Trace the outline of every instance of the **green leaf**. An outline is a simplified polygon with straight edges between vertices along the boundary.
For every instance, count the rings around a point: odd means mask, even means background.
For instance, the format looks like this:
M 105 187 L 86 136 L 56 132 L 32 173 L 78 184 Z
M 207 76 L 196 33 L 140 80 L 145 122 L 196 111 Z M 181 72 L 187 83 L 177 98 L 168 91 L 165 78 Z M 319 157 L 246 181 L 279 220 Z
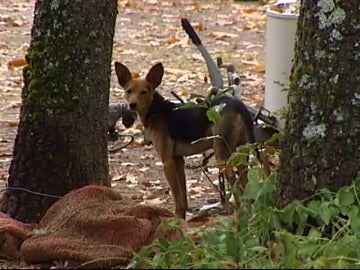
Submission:
M 319 210 L 319 215 L 321 219 L 324 223 L 326 225 L 328 225 L 331 218 L 331 213 L 328 207 L 328 202 L 321 204 Z
M 268 251 L 268 248 L 267 247 L 259 246 L 253 246 L 255 247 L 251 247 L 250 250 L 255 251 L 261 253 L 259 252 L 264 252 Z
M 342 213 L 346 213 L 350 205 L 352 205 L 355 201 L 355 196 L 353 192 L 348 188 L 350 187 L 341 187 L 337 193 L 338 203 L 340 209 Z
M 248 184 L 247 184 L 242 197 L 246 199 L 256 199 L 260 188 L 260 182 L 262 174 L 261 168 L 257 167 L 252 167 L 254 168 L 250 168 L 247 175 L 248 177 Z
M 328 200 L 332 200 L 333 198 L 334 193 L 332 192 L 327 188 L 323 188 L 318 191 L 318 195 L 319 195 L 325 199 Z
M 243 164 L 248 164 L 248 154 L 241 151 L 242 152 L 236 151 L 238 152 L 233 153 L 228 160 L 228 163 L 234 166 L 237 166 Z
M 294 222 L 294 216 L 296 207 L 295 203 L 291 203 L 287 205 L 286 206 L 286 207 L 282 209 L 279 213 L 279 215 L 282 221 L 287 224 L 290 225 Z
M 277 132 L 272 135 L 265 143 L 269 145 L 278 144 L 283 138 L 284 137 L 283 132 L 279 131 L 281 132 Z
M 237 226 L 237 228 L 241 235 L 246 235 L 249 231 L 249 225 L 248 227 L 249 221 L 249 217 L 245 215 L 241 215 L 239 218 Z
M 262 168 L 257 166 L 258 167 L 253 167 L 248 170 L 248 180 L 252 182 L 259 182 L 263 180 L 264 172 Z
M 335 218 L 339 213 L 339 209 L 336 205 L 331 202 L 324 202 L 320 204 L 319 211 L 319 216 L 326 226 L 327 225 L 329 224 L 331 219 Z
M 275 229 L 281 229 L 282 227 L 281 228 L 281 223 L 279 215 L 272 209 L 273 211 L 270 216 L 270 222 L 271 226 Z
M 161 236 L 158 240 L 158 244 L 165 250 L 168 248 L 171 243 L 166 239 L 162 237 Z
M 311 228 L 308 235 L 310 239 L 320 239 L 322 237 L 322 233 L 318 230 L 315 228 Z
M 309 242 L 304 242 L 306 243 L 302 243 L 298 248 L 298 253 L 299 257 L 303 257 L 306 258 L 310 257 L 319 249 L 319 245 Z
M 182 104 L 178 107 L 176 108 L 179 109 L 186 109 L 200 107 L 205 107 L 202 105 L 200 105 L 196 103 L 191 102 L 187 102 L 187 103 Z
M 240 241 L 232 234 L 227 234 L 226 238 L 225 238 L 227 254 L 231 257 L 236 261 L 238 261 L 239 260 L 238 255 L 239 257 Z
M 296 204 L 295 210 L 294 221 L 298 226 L 296 230 L 296 233 L 302 235 L 304 230 L 307 225 L 307 222 L 309 214 L 309 209 L 307 208 L 298 201 L 295 201 L 295 206 Z
M 359 207 L 354 205 L 352 205 L 347 209 L 346 214 L 351 218 L 355 218 L 359 213 Z
M 282 257 L 281 255 L 282 265 L 284 269 L 287 269 L 300 268 L 301 264 L 297 258 L 297 250 L 298 242 L 294 235 L 291 234 L 286 232 L 282 232 L 277 234 L 278 237 L 281 245 L 281 251 Z
M 191 93 L 189 99 L 193 99 L 200 98 L 204 99 L 207 98 L 203 95 L 196 93 Z
M 216 109 L 211 108 L 206 111 L 206 114 L 209 120 L 214 123 L 218 123 L 220 121 L 221 117 L 220 113 L 215 110 Z
M 316 214 L 317 214 L 319 210 L 320 206 L 320 201 L 316 200 L 312 200 L 308 203 L 307 207 L 313 211 L 315 215 Z
M 354 216 L 350 218 L 350 226 L 355 235 L 359 238 L 360 238 L 360 216 L 358 215 L 356 216 Z

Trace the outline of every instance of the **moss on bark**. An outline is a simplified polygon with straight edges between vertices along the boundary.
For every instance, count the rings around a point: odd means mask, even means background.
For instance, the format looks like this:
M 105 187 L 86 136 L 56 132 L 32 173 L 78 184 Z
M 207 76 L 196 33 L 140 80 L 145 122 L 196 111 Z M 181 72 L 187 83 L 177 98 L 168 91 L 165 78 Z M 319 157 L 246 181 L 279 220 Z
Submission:
M 117 0 L 97 1 L 93 0 L 81 1 L 55 0 L 47 1 L 38 0 L 35 5 L 34 21 L 31 36 L 31 42 L 26 58 L 28 65 L 24 70 L 24 86 L 22 92 L 22 105 L 18 130 L 14 146 L 13 159 L 10 166 L 8 184 L 9 188 L 6 193 L 6 199 L 2 207 L 3 211 L 20 220 L 30 222 L 38 222 L 50 205 L 56 201 L 57 197 L 44 196 L 21 190 L 12 189 L 19 187 L 45 194 L 61 196 L 74 189 L 89 184 L 109 185 L 108 174 L 107 143 L 106 133 L 107 129 L 107 111 L 109 95 L 113 38 L 117 11 Z

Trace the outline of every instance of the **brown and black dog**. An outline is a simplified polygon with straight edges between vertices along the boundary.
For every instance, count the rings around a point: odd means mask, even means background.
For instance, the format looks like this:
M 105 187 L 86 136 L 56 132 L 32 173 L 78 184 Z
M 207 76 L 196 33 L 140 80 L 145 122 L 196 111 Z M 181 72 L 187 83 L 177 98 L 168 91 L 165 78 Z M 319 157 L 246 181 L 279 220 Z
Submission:
M 119 83 L 125 89 L 125 97 L 131 108 L 137 112 L 143 125 L 147 128 L 150 133 L 153 144 L 163 163 L 165 175 L 168 181 L 175 204 L 175 214 L 184 219 L 188 207 L 187 203 L 186 180 L 184 168 L 184 156 L 201 153 L 213 147 L 217 162 L 223 165 L 238 146 L 255 141 L 252 119 L 245 105 L 240 99 L 229 95 L 224 95 L 212 101 L 211 106 L 222 104 L 226 105 L 221 111 L 221 120 L 215 124 L 209 120 L 206 114 L 207 108 L 201 107 L 183 108 L 179 109 L 179 104 L 167 100 L 155 90 L 161 83 L 164 72 L 163 64 L 159 63 L 152 66 L 144 79 L 139 78 L 133 79 L 128 68 L 121 63 L 115 61 L 115 68 Z M 225 171 L 225 177 L 232 187 L 235 182 L 234 173 Z

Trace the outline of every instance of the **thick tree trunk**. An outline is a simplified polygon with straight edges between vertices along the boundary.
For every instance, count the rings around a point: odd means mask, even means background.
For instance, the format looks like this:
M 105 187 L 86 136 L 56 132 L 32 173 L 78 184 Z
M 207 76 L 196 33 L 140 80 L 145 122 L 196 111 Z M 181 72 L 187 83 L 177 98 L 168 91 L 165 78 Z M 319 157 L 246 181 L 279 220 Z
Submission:
M 46 211 L 59 197 L 76 188 L 93 183 L 109 186 L 108 173 L 107 138 L 107 113 L 109 94 L 113 38 L 117 11 L 117 0 L 99 0 L 73 1 L 37 0 L 35 8 L 30 47 L 26 58 L 28 65 L 24 70 L 24 85 L 22 93 L 22 105 L 19 125 L 14 147 L 13 158 L 9 170 L 8 187 L 1 210 L 14 218 L 27 222 L 38 222 Z
M 302 1 L 302 5 L 298 23 L 297 37 L 290 89 L 288 94 L 289 108 L 281 157 L 279 205 L 285 204 L 295 199 L 301 199 L 313 194 L 315 190 L 326 187 L 333 191 L 337 190 L 342 186 L 350 184 L 360 170 L 360 47 L 359 39 L 360 35 L 360 10 L 359 5 L 347 0 L 332 0 L 328 1 L 318 0 L 316 1 Z

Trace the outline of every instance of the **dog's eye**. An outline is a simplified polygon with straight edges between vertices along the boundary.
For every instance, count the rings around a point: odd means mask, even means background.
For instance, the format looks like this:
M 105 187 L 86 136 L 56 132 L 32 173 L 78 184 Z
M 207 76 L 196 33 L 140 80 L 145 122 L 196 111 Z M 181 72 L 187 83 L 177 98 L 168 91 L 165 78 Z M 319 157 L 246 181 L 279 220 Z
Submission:
M 147 91 L 146 90 L 143 90 L 140 92 L 142 95 L 146 95 L 147 93 Z
M 126 92 L 127 94 L 131 94 L 132 90 L 130 89 L 129 88 Z

